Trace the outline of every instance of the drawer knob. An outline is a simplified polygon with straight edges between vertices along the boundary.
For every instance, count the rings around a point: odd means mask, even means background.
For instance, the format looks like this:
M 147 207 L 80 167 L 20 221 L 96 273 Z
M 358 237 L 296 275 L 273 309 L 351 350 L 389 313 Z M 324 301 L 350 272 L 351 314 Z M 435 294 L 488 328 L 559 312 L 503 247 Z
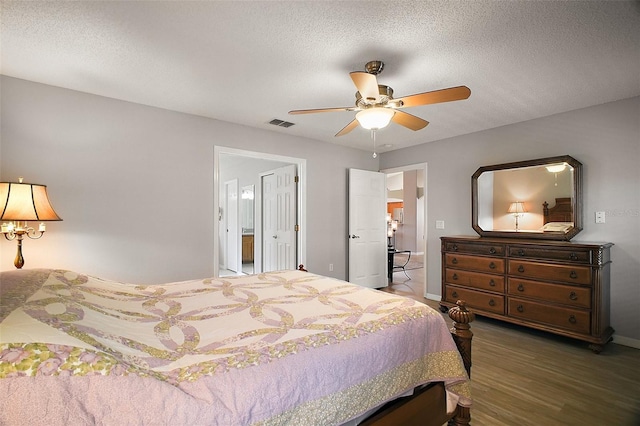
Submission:
M 524 306 L 521 304 L 517 306 L 517 311 L 521 313 L 524 312 Z
M 493 306 L 491 307 L 495 306 L 496 303 L 495 302 L 493 299 L 490 299 L 489 304 L 489 306 Z
M 518 291 L 523 292 L 525 289 L 523 284 L 519 284 L 517 288 Z
M 519 249 L 517 253 L 520 256 L 525 256 L 525 252 L 524 249 Z
M 578 298 L 578 297 L 576 293 L 572 291 L 569 296 L 570 300 L 576 301 Z
M 494 247 L 491 247 L 489 251 L 490 254 L 496 254 L 497 251 L 496 250 Z
M 577 254 L 572 252 L 569 257 L 570 257 L 570 260 L 574 260 L 574 261 L 578 259 L 578 258 Z
M 518 270 L 517 268 L 518 272 L 523 273 L 525 270 L 523 265 L 519 265 Z
M 455 244 L 452 246 L 452 250 L 454 251 L 458 251 L 458 247 L 457 244 Z
M 578 278 L 578 274 L 574 271 L 572 270 L 569 275 L 570 277 L 570 278 L 574 279 Z
M 568 320 L 571 324 L 575 324 L 577 321 L 575 316 L 574 315 L 570 315 Z
M 493 262 L 491 262 L 489 266 L 490 269 L 495 269 L 496 267 L 495 263 Z
M 458 280 L 458 277 L 456 273 L 454 273 L 452 277 L 453 280 Z
M 496 284 L 495 283 L 493 279 L 491 279 L 489 283 L 490 286 L 495 287 Z
M 458 296 L 458 293 L 455 291 L 452 292 L 452 297 L 455 298 L 459 297 Z
M 458 262 L 457 258 L 453 258 L 452 260 L 452 264 L 457 264 Z

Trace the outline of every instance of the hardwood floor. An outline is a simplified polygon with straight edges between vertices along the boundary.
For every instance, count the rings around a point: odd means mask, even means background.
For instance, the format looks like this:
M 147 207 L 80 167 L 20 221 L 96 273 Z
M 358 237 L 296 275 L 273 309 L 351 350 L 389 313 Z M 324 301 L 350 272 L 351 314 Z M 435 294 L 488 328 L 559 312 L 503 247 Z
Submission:
M 472 425 L 502 426 L 523 425 L 640 426 L 640 350 L 609 343 L 601 354 L 597 355 L 588 349 L 587 344 L 570 339 L 478 316 L 472 324 L 474 335 L 472 354 Z M 393 273 L 394 282 L 386 291 L 417 299 L 438 310 L 438 303 L 423 298 L 422 286 L 424 269 L 408 270 L 411 281 L 401 271 Z

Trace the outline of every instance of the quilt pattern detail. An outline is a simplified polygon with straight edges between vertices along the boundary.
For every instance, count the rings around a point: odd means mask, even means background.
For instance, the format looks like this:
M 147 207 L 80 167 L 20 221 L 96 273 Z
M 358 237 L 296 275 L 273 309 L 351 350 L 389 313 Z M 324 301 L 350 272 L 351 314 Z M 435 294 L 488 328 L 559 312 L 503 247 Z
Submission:
M 430 314 L 422 305 L 405 298 L 375 297 L 377 292 L 361 287 L 347 285 L 308 273 L 286 271 L 260 274 L 250 278 L 234 277 L 145 286 L 109 282 L 67 271 L 58 270 L 51 273 L 45 283 L 19 309 L 37 322 L 33 328 L 34 335 L 48 332 L 38 325 L 46 324 L 85 344 L 87 348 L 109 355 L 108 359 L 120 360 L 125 369 L 153 374 L 175 384 L 185 380 L 196 380 L 202 376 L 261 364 L 316 347 L 330 345 L 391 327 Z M 82 369 L 76 369 L 77 374 L 93 370 L 89 364 Z M 5 350 L 15 353 L 16 347 Z M 10 358 L 8 353 L 0 356 Z M 41 341 L 47 342 L 44 334 Z

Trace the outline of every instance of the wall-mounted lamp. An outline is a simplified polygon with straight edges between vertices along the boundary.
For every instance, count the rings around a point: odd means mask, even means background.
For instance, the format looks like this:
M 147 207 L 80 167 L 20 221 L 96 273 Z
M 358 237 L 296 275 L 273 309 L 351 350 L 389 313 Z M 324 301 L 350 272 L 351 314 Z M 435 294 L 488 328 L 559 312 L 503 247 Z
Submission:
M 526 211 L 525 207 L 523 202 L 518 201 L 510 204 L 508 211 L 508 213 L 510 213 L 514 214 L 515 220 L 515 229 L 517 233 L 519 229 L 518 217 L 523 216 L 523 214 L 527 212 Z
M 25 263 L 22 253 L 22 241 L 25 235 L 32 239 L 40 239 L 44 233 L 47 227 L 41 222 L 37 231 L 28 225 L 28 221 L 58 221 L 62 220 L 56 213 L 50 203 L 45 185 L 23 183 L 23 178 L 19 177 L 19 182 L 0 182 L 0 210 L 1 232 L 7 240 L 17 240 L 17 253 L 14 263 L 16 268 L 21 269 Z

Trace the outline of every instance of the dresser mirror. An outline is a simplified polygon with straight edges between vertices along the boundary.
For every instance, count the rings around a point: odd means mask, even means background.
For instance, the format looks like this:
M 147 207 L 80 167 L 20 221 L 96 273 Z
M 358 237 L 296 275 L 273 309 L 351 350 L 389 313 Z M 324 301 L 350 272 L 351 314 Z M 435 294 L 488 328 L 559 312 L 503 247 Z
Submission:
M 582 230 L 582 163 L 568 155 L 480 167 L 472 176 L 472 226 L 477 233 L 482 236 L 560 240 L 569 240 Z

